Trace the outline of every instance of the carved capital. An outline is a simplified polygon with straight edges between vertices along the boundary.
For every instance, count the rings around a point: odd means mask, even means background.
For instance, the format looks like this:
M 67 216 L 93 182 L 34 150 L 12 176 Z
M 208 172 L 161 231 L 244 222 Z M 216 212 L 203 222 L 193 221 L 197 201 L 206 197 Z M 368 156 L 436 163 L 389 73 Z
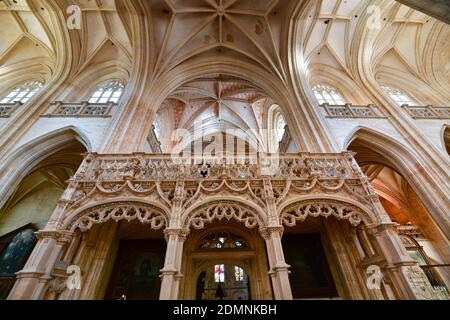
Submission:
M 74 233 L 69 231 L 63 230 L 44 230 L 36 232 L 36 235 L 39 240 L 50 239 L 55 239 L 59 245 L 64 245 L 71 242 L 73 238 Z
M 388 222 L 384 222 L 386 223 L 379 223 L 381 224 L 367 226 L 367 232 L 371 235 L 375 236 L 380 234 L 380 233 L 384 231 L 391 230 L 397 232 L 398 223 Z
M 272 234 L 275 233 L 279 234 L 281 238 L 282 236 L 284 231 L 284 227 L 280 225 L 281 226 L 273 226 L 263 227 L 259 229 L 259 231 L 264 240 L 270 240 Z
M 184 241 L 186 240 L 189 233 L 189 230 L 180 228 L 169 228 L 165 230 L 164 231 L 164 236 L 167 242 L 169 241 L 171 237 L 177 237 L 177 240 L 185 242 Z

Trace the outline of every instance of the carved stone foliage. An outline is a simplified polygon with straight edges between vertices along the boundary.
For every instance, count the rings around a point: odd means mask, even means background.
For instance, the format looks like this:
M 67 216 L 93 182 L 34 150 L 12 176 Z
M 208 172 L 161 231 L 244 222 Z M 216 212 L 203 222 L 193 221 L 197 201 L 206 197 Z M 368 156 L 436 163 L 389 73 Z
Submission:
M 199 208 L 197 208 L 190 213 L 184 222 L 184 227 L 188 230 L 191 226 L 198 230 L 203 229 L 207 223 L 210 223 L 215 220 L 219 220 L 220 221 L 224 219 L 229 220 L 233 219 L 244 224 L 247 228 L 252 229 L 263 225 L 263 223 L 256 213 L 254 213 L 254 209 L 240 203 L 225 201 L 215 202 L 209 203 Z
M 284 210 L 283 217 L 276 217 L 278 207 L 283 206 L 287 199 L 302 198 L 306 195 L 310 195 L 309 199 L 318 198 L 322 195 L 338 195 L 340 199 L 351 199 L 373 209 L 367 180 L 353 159 L 353 154 L 348 152 L 339 154 L 300 154 L 282 155 L 272 159 L 277 165 L 271 175 L 262 175 L 261 166 L 272 166 L 267 161 L 225 164 L 219 161 L 199 165 L 192 163 L 178 163 L 166 155 L 148 154 L 108 155 L 88 154 L 77 172 L 70 182 L 61 202 L 61 219 L 78 219 L 76 227 L 86 231 L 94 224 L 106 222 L 111 219 L 116 221 L 137 219 L 156 228 L 160 228 L 172 218 L 180 228 L 200 228 L 215 219 L 235 219 L 244 223 L 249 227 L 264 227 L 264 217 L 256 214 L 255 210 L 265 211 L 267 216 L 270 209 L 272 218 L 283 220 L 289 226 L 310 216 L 327 216 L 332 215 L 340 219 L 345 219 L 356 225 L 362 221 L 363 213 L 357 208 L 330 200 L 324 200 L 317 203 L 309 203 L 308 207 Z M 223 202 L 216 202 L 210 206 L 204 205 L 213 196 L 223 196 Z M 81 216 L 72 216 L 82 207 L 96 208 Z M 161 209 L 153 208 L 141 204 L 149 202 Z M 186 220 L 184 216 L 199 206 Z M 128 199 L 136 204 L 123 203 L 124 199 Z M 163 218 L 165 212 L 172 217 Z M 99 205 L 106 202 L 116 205 Z M 366 218 L 365 221 L 375 220 Z
M 297 223 L 305 220 L 308 216 L 313 217 L 321 217 L 319 216 L 328 217 L 333 216 L 340 220 L 347 220 L 354 226 L 358 226 L 363 220 L 370 221 L 370 218 L 366 217 L 363 211 L 355 206 L 343 202 L 332 200 L 306 200 L 294 204 L 286 208 L 281 215 L 281 223 L 290 227 L 294 227 Z
M 109 181 L 120 180 L 127 177 L 137 180 L 158 180 L 163 179 L 167 180 L 188 179 L 202 180 L 206 179 L 219 180 L 224 178 L 237 180 L 260 179 L 265 176 L 276 177 L 282 179 L 302 179 L 314 177 L 322 179 L 343 179 L 356 178 L 347 160 L 343 154 L 309 154 L 270 156 L 259 155 L 253 159 L 246 161 L 230 161 L 226 159 L 217 158 L 210 161 L 206 160 L 199 165 L 189 159 L 174 159 L 168 156 L 152 154 L 118 155 L 101 155 L 90 154 L 93 161 L 83 164 L 84 169 L 79 171 L 78 175 L 81 180 Z
M 154 206 L 142 203 L 126 202 L 121 202 L 117 203 L 107 204 L 90 208 L 83 212 L 74 223 L 69 226 L 72 231 L 78 228 L 83 232 L 91 229 L 94 224 L 101 224 L 111 220 L 118 222 L 119 221 L 124 220 L 129 222 L 134 220 L 138 220 L 143 224 L 150 225 L 151 228 L 157 230 L 161 229 L 167 224 L 167 220 L 166 216 L 162 210 Z
M 404 274 L 405 273 L 409 283 L 412 289 L 414 290 L 415 296 L 422 300 L 433 300 L 437 299 L 436 295 L 428 279 L 423 271 L 417 266 L 408 266 L 403 269 Z

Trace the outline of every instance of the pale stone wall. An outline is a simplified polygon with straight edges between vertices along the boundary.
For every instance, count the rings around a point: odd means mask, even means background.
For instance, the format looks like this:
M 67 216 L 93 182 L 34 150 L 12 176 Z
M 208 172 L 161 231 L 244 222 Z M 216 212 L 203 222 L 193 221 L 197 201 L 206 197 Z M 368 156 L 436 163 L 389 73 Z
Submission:
M 42 184 L 39 188 L 28 195 L 12 208 L 0 216 L 0 237 L 19 228 L 31 223 L 35 224 L 39 229 L 43 229 L 48 221 L 63 191 L 53 184 L 47 182 Z

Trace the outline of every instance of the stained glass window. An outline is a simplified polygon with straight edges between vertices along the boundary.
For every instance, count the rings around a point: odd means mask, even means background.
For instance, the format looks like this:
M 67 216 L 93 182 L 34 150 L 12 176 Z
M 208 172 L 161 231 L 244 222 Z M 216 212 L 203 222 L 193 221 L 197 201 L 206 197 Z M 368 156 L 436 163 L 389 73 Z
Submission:
M 97 87 L 95 91 L 90 98 L 89 103 L 93 103 L 104 104 L 112 102 L 117 103 L 122 95 L 125 87 L 124 84 L 119 81 L 114 80 L 105 83 Z
M 237 282 L 241 282 L 244 281 L 244 270 L 241 268 L 237 266 L 235 266 L 235 279 Z
M 214 270 L 215 272 L 215 282 L 217 283 L 221 283 L 225 282 L 225 265 L 221 264 L 222 265 L 216 265 Z
M 16 87 L 6 96 L 0 101 L 0 103 L 5 104 L 15 103 L 18 102 L 25 103 L 29 101 L 42 87 L 42 83 L 38 81 L 31 81 Z
M 407 105 L 417 105 L 417 102 L 416 102 L 407 95 L 399 90 L 391 87 L 383 86 L 382 89 L 391 99 L 395 101 L 398 106 Z
M 312 89 L 315 96 L 320 105 L 326 103 L 330 105 L 345 105 L 344 101 L 341 94 L 334 88 L 328 86 L 322 85 L 317 85 L 312 88 Z

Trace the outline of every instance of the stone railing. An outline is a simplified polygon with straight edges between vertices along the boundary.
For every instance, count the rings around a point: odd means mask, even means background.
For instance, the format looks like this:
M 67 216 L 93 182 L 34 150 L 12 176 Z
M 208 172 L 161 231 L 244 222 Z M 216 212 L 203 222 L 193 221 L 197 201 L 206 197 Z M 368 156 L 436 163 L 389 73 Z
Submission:
M 49 109 L 47 113 L 42 116 L 45 117 L 102 117 L 104 118 L 112 116 L 110 114 L 112 109 L 116 104 L 112 102 L 105 104 L 92 104 L 88 102 L 74 103 L 66 103 L 58 101 L 52 104 Z
M 402 108 L 414 119 L 450 119 L 450 107 L 435 107 L 430 105 L 426 106 L 416 106 L 402 105 Z
M 326 103 L 320 107 L 324 108 L 327 118 L 385 118 L 384 114 L 380 110 L 377 106 L 373 105 L 361 106 L 356 106 L 351 104 L 339 105 L 330 105 Z
M 261 179 L 265 177 L 271 177 L 275 179 L 306 180 L 333 180 L 360 179 L 362 174 L 359 168 L 355 168 L 352 153 L 332 154 L 300 154 L 272 155 L 258 154 L 249 159 L 225 158 L 202 159 L 188 158 L 182 158 L 165 154 L 102 155 L 90 153 L 86 157 L 76 175 L 75 180 L 94 181 L 115 181 L 127 178 L 135 180 L 177 180 L 220 179 L 225 178 L 237 180 Z
M 10 117 L 10 116 L 14 110 L 22 105 L 22 103 L 20 102 L 16 102 L 14 103 L 0 104 L 0 118 L 5 118 Z

